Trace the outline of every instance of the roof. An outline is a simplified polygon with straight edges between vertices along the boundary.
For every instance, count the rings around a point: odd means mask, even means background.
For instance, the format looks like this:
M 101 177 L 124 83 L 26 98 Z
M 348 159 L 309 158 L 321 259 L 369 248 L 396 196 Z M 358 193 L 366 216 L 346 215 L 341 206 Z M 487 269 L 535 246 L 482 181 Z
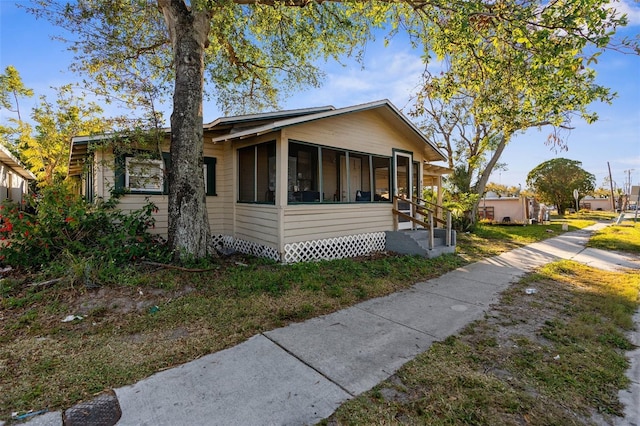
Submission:
M 450 168 L 432 164 L 425 162 L 423 166 L 423 171 L 425 175 L 443 175 L 453 173 L 453 169 Z
M 229 117 L 222 117 L 203 125 L 203 129 L 214 135 L 210 140 L 207 136 L 207 141 L 218 142 L 239 140 L 283 129 L 287 127 L 293 126 L 342 115 L 372 110 L 376 110 L 390 121 L 394 121 L 406 131 L 427 146 L 433 155 L 428 161 L 446 161 L 446 157 L 435 144 L 428 140 L 424 134 L 388 100 L 386 99 L 343 108 L 327 106 L 262 113 Z M 114 137 L 114 133 L 104 135 L 82 136 L 72 138 L 69 166 L 69 175 L 76 175 L 81 174 L 89 143 Z M 451 171 L 440 166 L 430 165 L 431 171 L 447 173 Z M 169 134 L 171 129 L 162 129 Z M 436 170 L 439 166 L 442 170 Z
M 388 100 L 385 99 L 368 103 L 337 109 L 325 107 L 327 109 L 319 108 L 317 112 L 311 112 L 311 109 L 301 111 L 309 111 L 309 113 L 294 116 L 286 115 L 260 125 L 250 127 L 237 131 L 231 131 L 225 134 L 212 138 L 212 142 L 218 142 L 242 139 L 276 131 L 292 126 L 298 125 L 332 117 L 375 109 L 381 111 L 388 118 L 392 120 L 397 120 L 401 125 L 405 127 L 420 140 L 430 147 L 437 156 L 431 159 L 437 161 L 446 161 L 446 157 L 433 142 L 427 139 L 425 135 Z
M 0 162 L 5 164 L 15 172 L 27 180 L 35 180 L 36 176 L 30 171 L 26 169 L 18 159 L 7 149 L 3 146 L 0 145 Z
M 211 122 L 204 125 L 203 128 L 206 130 L 214 128 L 219 128 L 227 126 L 232 127 L 237 127 L 243 124 L 255 124 L 262 121 L 266 121 L 281 120 L 289 118 L 299 117 L 313 114 L 335 110 L 335 107 L 331 106 L 326 106 L 322 107 L 319 107 L 271 112 L 219 118 Z

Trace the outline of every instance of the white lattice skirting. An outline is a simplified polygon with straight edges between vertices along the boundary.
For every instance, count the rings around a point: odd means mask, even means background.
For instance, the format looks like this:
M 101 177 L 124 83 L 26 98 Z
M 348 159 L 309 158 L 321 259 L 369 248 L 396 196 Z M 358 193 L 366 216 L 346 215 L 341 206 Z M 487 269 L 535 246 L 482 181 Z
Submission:
M 284 263 L 291 263 L 344 258 L 352 257 L 369 254 L 375 252 L 384 251 L 385 247 L 385 232 L 374 233 L 360 234 L 317 240 L 286 244 L 284 248 Z
M 256 243 L 234 238 L 232 236 L 222 235 L 217 235 L 212 237 L 213 243 L 217 247 L 221 247 L 234 250 L 238 252 L 271 259 L 275 261 L 280 261 L 280 255 L 277 249 Z
M 231 249 L 243 253 L 289 263 L 346 258 L 364 255 L 385 250 L 385 232 L 377 232 L 339 237 L 286 244 L 284 248 L 284 258 L 281 259 L 277 249 L 259 244 L 234 238 L 230 236 L 222 235 L 213 236 L 212 242 L 215 246 Z

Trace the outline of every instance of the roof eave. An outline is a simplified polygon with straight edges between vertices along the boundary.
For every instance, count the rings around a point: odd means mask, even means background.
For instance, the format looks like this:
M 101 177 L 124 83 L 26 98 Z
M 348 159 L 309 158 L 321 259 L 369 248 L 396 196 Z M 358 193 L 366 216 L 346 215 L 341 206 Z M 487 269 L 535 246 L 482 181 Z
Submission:
M 22 177 L 27 180 L 35 180 L 36 176 L 21 163 L 19 159 L 15 156 L 3 146 L 0 146 L 0 160 L 4 163 L 13 171 Z

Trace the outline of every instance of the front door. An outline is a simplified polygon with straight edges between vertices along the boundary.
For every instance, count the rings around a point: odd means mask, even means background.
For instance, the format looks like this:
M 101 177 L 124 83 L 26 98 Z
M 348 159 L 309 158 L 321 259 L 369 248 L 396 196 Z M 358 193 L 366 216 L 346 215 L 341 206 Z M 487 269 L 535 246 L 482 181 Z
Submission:
M 394 194 L 400 198 L 398 202 L 398 210 L 403 213 L 407 214 L 411 216 L 412 214 L 411 204 L 403 200 L 412 200 L 412 179 L 413 173 L 412 166 L 413 158 L 411 153 L 399 152 L 394 152 Z M 398 220 L 399 229 L 410 229 L 413 227 L 413 223 L 408 219 L 403 217 L 399 217 Z

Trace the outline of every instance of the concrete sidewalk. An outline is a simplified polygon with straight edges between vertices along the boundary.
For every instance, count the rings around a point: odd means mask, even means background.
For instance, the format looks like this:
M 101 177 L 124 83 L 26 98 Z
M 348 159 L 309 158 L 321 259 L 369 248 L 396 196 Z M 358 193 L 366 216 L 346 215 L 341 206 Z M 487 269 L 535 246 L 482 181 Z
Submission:
M 394 373 L 405 363 L 429 348 L 432 343 L 455 333 L 474 320 L 478 319 L 508 286 L 533 269 L 557 259 L 573 259 L 601 269 L 640 268 L 640 259 L 611 252 L 585 248 L 589 235 L 604 224 L 568 233 L 463 267 L 437 278 L 417 284 L 406 290 L 381 298 L 370 300 L 338 312 L 257 335 L 237 346 L 153 375 L 133 385 L 114 390 L 122 414 L 118 425 L 298 425 L 313 424 L 330 415 L 345 401 L 371 388 Z M 628 407 L 627 419 L 640 419 L 640 364 L 631 369 L 634 392 L 622 391 L 621 396 Z M 29 425 L 61 425 L 63 413 L 57 412 L 32 418 Z M 66 410 L 67 419 L 71 418 L 75 410 L 91 410 L 89 403 Z

